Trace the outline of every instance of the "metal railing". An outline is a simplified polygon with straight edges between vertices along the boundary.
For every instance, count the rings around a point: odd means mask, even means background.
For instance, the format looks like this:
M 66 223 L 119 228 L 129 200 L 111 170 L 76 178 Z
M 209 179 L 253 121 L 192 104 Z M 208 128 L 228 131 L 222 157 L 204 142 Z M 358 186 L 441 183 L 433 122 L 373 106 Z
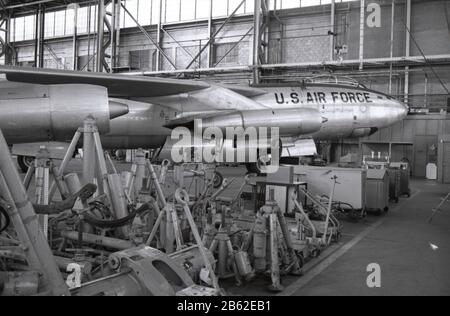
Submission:
M 307 83 L 333 84 L 346 85 L 355 87 L 359 87 L 366 88 L 365 86 L 354 79 L 350 77 L 340 76 L 333 76 L 324 75 L 320 76 L 317 76 L 309 78 L 308 78 L 304 81 Z

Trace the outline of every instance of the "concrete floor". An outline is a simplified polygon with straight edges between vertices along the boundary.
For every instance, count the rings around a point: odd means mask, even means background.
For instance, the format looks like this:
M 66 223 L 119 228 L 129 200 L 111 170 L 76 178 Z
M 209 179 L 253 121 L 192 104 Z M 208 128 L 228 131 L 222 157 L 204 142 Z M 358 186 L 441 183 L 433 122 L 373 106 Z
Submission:
M 402 199 L 399 204 L 391 206 L 391 211 L 382 217 L 370 216 L 357 223 L 344 222 L 343 237 L 340 243 L 334 245 L 318 258 L 308 263 L 305 268 L 305 276 L 300 278 L 287 276 L 282 280 L 286 290 L 278 295 L 291 296 L 337 296 L 355 295 L 360 296 L 383 295 L 450 295 L 450 212 L 450 206 L 446 203 L 444 212 L 437 215 L 432 223 L 427 222 L 432 210 L 450 190 L 450 187 L 422 180 L 412 181 L 413 196 L 408 199 Z M 270 279 L 261 277 L 244 287 L 235 287 L 233 280 L 223 281 L 223 285 L 231 295 L 244 296 L 272 295 L 266 289 Z M 220 170 L 227 179 L 237 179 L 224 194 L 233 196 L 242 183 L 245 168 L 221 168 Z M 370 289 L 366 282 L 370 272 L 366 272 L 368 265 L 374 263 L 379 264 L 381 268 L 381 288 Z M 70 164 L 68 169 L 73 172 L 81 172 L 81 165 L 77 160 Z M 129 164 L 118 164 L 118 171 L 129 170 Z
M 339 250 L 324 265 L 320 265 L 310 271 L 314 275 L 305 281 L 300 281 L 289 288 L 286 295 L 307 296 L 338 296 L 354 295 L 363 296 L 412 295 L 416 296 L 435 295 L 450 295 L 450 272 L 448 268 L 450 264 L 450 210 L 447 203 L 447 211 L 436 216 L 435 220 L 431 224 L 426 221 L 431 213 L 431 209 L 438 204 L 450 188 L 433 182 L 419 181 L 414 181 L 412 185 L 414 194 L 410 199 L 404 200 L 385 217 L 354 236 L 354 240 Z M 371 290 L 365 282 L 369 274 L 366 270 L 367 266 L 372 263 L 378 263 L 381 267 L 381 288 Z M 432 245 L 440 248 L 434 250 Z
M 416 180 L 411 183 L 413 194 L 411 198 L 401 199 L 400 204 L 391 204 L 391 211 L 381 217 L 371 216 L 358 223 L 344 222 L 343 238 L 339 244 L 333 246 L 319 258 L 307 263 L 305 277 L 283 277 L 284 292 L 278 294 L 284 296 L 344 296 L 348 295 L 367 296 L 411 295 L 415 296 L 436 295 L 450 295 L 450 214 L 450 207 L 448 203 L 444 207 L 445 211 L 437 215 L 432 223 L 428 223 L 432 208 L 438 205 L 443 197 L 450 191 L 450 186 L 440 185 L 435 182 L 422 180 Z M 268 278 L 260 278 L 242 288 L 238 288 L 227 282 L 229 293 L 236 295 L 270 295 L 266 289 Z M 372 262 L 381 266 L 381 288 L 372 289 L 367 286 L 368 275 L 367 268 Z M 222 171 L 227 177 L 239 175 L 238 169 L 223 169 Z

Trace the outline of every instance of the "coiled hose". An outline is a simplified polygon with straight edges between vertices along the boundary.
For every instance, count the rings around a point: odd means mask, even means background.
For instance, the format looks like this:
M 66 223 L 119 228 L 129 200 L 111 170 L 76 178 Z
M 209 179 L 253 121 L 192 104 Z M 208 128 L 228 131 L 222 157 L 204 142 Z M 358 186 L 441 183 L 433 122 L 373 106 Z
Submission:
M 122 227 L 130 223 L 134 220 L 136 216 L 141 214 L 152 209 L 154 207 L 148 203 L 143 205 L 138 209 L 133 210 L 128 216 L 120 219 L 114 220 L 102 220 L 92 216 L 88 214 L 83 214 L 83 221 L 95 227 L 105 229 L 112 229 Z

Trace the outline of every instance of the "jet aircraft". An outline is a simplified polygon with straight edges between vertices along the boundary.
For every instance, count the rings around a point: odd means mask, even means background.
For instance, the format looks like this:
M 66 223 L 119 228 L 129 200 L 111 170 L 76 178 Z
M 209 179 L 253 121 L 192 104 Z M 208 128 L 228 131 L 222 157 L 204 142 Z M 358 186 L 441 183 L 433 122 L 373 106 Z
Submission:
M 112 149 L 161 148 L 169 149 L 174 145 L 171 135 L 173 129 L 182 126 L 193 127 L 196 120 L 201 119 L 203 128 L 210 127 L 226 128 L 231 127 L 278 127 L 282 146 L 282 157 L 309 155 L 315 151 L 315 141 L 367 136 L 402 120 L 408 115 L 408 107 L 390 96 L 367 88 L 355 82 L 307 82 L 253 87 L 233 85 L 223 85 L 199 81 L 150 77 L 0 66 L 0 73 L 3 77 L 0 81 L 0 126 L 9 144 L 25 144 L 19 148 L 35 148 L 33 144 L 44 142 L 67 142 L 88 115 L 95 117 L 102 139 L 103 147 Z M 18 149 L 19 161 L 32 154 Z

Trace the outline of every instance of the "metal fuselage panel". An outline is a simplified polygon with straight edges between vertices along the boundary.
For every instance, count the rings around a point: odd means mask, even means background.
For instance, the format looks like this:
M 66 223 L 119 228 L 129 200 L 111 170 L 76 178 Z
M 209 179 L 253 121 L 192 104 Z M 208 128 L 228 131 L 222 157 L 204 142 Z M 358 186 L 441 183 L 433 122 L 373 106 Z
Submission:
M 108 100 L 108 93 L 105 87 L 79 84 L 63 85 L 41 85 L 0 82 L 0 126 L 9 144 L 55 140 L 62 141 L 69 140 L 86 117 L 90 115 L 96 118 L 99 131 L 104 134 L 110 130 L 110 110 Z
M 164 145 L 167 137 L 171 135 L 171 130 L 167 128 L 163 127 L 170 115 L 174 115 L 173 111 L 163 107 L 153 104 L 128 100 L 116 100 L 125 103 L 129 106 L 129 113 L 116 119 L 111 120 L 109 133 L 102 136 L 102 143 L 105 148 L 122 148 L 126 149 L 141 148 L 158 148 Z M 115 99 L 110 99 L 114 101 Z
M 148 148 L 161 147 L 172 130 L 164 127 L 169 120 L 184 117 L 193 117 L 211 114 L 218 115 L 232 111 L 245 111 L 254 110 L 306 108 L 318 111 L 322 117 L 324 122 L 319 132 L 308 135 L 289 135 L 294 138 L 312 137 L 316 140 L 325 140 L 352 137 L 357 130 L 365 133 L 390 126 L 404 119 L 407 114 L 407 108 L 401 103 L 381 93 L 358 87 L 327 84 L 316 84 L 291 87 L 287 86 L 262 88 L 267 93 L 250 99 L 229 91 L 226 98 L 220 95 L 222 88 L 212 88 L 198 91 L 188 94 L 183 94 L 167 97 L 140 99 L 135 100 L 140 102 L 129 103 L 130 113 L 122 117 L 112 120 L 110 133 L 104 137 L 107 147 L 126 148 L 144 147 Z
M 367 89 L 334 85 L 309 85 L 302 87 L 288 87 L 266 88 L 267 94 L 254 98 L 253 100 L 266 106 L 277 108 L 305 107 L 315 109 L 319 111 L 324 119 L 321 130 L 311 135 L 302 135 L 305 136 L 311 136 L 316 140 L 324 140 L 351 137 L 355 130 L 370 129 L 381 129 L 392 125 L 404 119 L 407 114 L 407 108 L 402 104 L 386 95 Z
M 0 107 L 1 111 L 0 122 L 8 133 L 10 143 L 34 142 L 51 140 L 63 136 L 69 139 L 86 113 L 101 117 L 109 129 L 102 137 L 105 148 L 158 148 L 164 145 L 172 130 L 165 127 L 170 121 L 182 118 L 202 118 L 206 115 L 220 116 L 232 112 L 259 111 L 291 109 L 314 109 L 323 119 L 321 130 L 310 135 L 287 135 L 292 138 L 313 137 L 316 141 L 362 135 L 355 130 L 365 131 L 387 127 L 406 118 L 407 109 L 403 104 L 383 94 L 370 90 L 352 86 L 321 84 L 313 84 L 293 86 L 270 87 L 258 89 L 266 93 L 252 98 L 248 98 L 230 90 L 219 86 L 214 86 L 201 90 L 164 97 L 152 98 L 137 98 L 130 100 L 109 98 L 109 100 L 127 104 L 129 108 L 129 114 L 110 120 L 106 118 L 109 114 L 108 98 L 105 87 L 86 85 L 62 85 L 48 86 L 3 82 L 0 88 Z M 266 123 L 262 117 L 261 122 L 251 121 L 259 127 Z M 46 130 L 41 126 L 51 126 Z M 16 114 L 19 108 L 21 115 Z

